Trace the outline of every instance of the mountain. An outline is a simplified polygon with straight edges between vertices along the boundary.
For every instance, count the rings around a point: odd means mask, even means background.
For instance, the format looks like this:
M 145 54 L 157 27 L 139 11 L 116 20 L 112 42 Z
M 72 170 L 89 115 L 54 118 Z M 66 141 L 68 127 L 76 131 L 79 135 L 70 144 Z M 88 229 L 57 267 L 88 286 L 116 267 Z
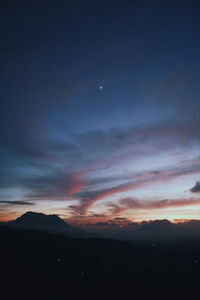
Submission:
M 193 221 L 189 221 L 181 223 L 173 223 L 167 220 L 155 220 L 153 221 L 144 221 L 140 223 L 132 223 L 131 225 L 122 227 L 122 228 L 116 226 L 104 228 L 91 228 L 89 232 L 97 233 L 106 238 L 112 238 L 122 240 L 139 240 L 148 241 L 163 240 L 186 239 L 200 239 L 200 221 L 197 220 Z
M 120 227 L 116 226 L 103 228 L 86 228 L 88 229 L 77 228 L 70 225 L 56 215 L 48 215 L 41 213 L 31 212 L 27 212 L 15 220 L 3 224 L 5 225 L 21 229 L 33 229 L 41 231 L 45 231 L 51 233 L 62 234 L 77 238 L 101 237 L 108 238 L 112 238 L 120 240 L 150 240 L 152 241 L 159 240 L 190 239 L 200 239 L 200 221 L 196 220 L 180 223 L 173 223 L 167 220 L 144 221 L 140 223 L 134 223 L 128 226 Z
M 3 224 L 16 228 L 25 229 L 31 229 L 49 232 L 50 233 L 62 234 L 78 238 L 85 238 L 95 236 L 81 229 L 76 228 L 68 224 L 63 220 L 56 215 L 47 215 L 42 213 L 38 213 L 29 211 L 24 214 L 18 218 L 14 220 L 8 222 Z

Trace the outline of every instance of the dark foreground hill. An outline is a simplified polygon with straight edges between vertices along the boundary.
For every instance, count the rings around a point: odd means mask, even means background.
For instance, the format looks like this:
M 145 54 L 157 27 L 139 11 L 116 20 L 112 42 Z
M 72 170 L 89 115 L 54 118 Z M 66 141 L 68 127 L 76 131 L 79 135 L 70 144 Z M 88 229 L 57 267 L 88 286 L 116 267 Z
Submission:
M 76 239 L 64 236 L 32 230 L 23 230 L 0 225 L 0 241 L 1 291 L 2 299 L 126 299 L 145 299 L 149 298 L 168 299 L 181 299 L 187 296 L 191 299 L 198 296 L 199 288 L 200 262 L 200 241 L 196 240 L 162 241 L 155 244 L 147 241 L 139 241 L 130 243 L 108 239 Z

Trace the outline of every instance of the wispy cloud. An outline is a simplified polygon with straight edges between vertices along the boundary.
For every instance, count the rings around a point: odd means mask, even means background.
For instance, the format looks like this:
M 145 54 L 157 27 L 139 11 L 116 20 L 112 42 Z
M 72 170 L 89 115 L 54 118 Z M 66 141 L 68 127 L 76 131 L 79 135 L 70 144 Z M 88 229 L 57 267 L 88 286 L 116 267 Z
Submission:
M 199 205 L 200 203 L 200 198 L 196 198 L 176 199 L 165 199 L 154 201 L 148 201 L 136 199 L 136 198 L 129 197 L 127 198 L 123 198 L 119 200 L 119 204 L 110 203 L 107 203 L 109 215 L 111 217 L 115 217 L 113 216 L 119 215 L 124 212 L 131 209 L 132 210 L 142 210 L 161 209 L 173 207 L 182 207 L 186 206 Z
M 157 209 L 170 207 L 174 207 L 179 206 L 177 207 L 186 206 L 195 205 L 200 203 L 200 197 L 199 199 L 195 198 L 179 199 L 166 199 L 155 201 L 139 201 L 133 198 L 125 198 L 120 200 L 120 204 L 124 206 L 125 208 L 140 209 Z
M 63 172 L 63 170 L 58 170 L 60 171 L 52 172 L 47 175 L 34 177 L 23 180 L 25 186 L 30 189 L 29 195 L 30 199 L 41 200 L 47 200 L 45 199 L 54 200 L 65 200 L 70 199 L 73 194 L 81 190 L 85 185 L 85 176 L 89 170 L 75 170 L 67 172 Z
M 35 205 L 35 203 L 27 201 L 19 201 L 21 200 L 17 201 L 14 201 L 0 200 L 0 204 L 11 205 L 11 206 L 14 205 Z
M 127 183 L 112 187 L 94 191 L 87 191 L 78 193 L 73 196 L 80 200 L 82 204 L 70 207 L 76 211 L 76 213 L 85 214 L 90 207 L 95 203 L 100 200 L 111 195 L 143 187 L 156 182 L 168 181 L 174 178 L 191 174 L 198 173 L 200 168 L 196 165 L 192 165 L 192 166 L 176 169 L 156 171 L 145 172 L 138 174 L 132 175 L 133 181 L 128 181 Z

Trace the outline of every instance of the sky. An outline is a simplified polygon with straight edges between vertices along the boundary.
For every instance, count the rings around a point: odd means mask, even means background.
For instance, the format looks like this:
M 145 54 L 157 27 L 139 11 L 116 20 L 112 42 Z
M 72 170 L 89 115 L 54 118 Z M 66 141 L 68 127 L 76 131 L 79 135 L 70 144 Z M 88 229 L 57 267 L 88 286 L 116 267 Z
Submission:
M 124 220 L 137 221 L 160 219 L 200 219 L 200 84 L 200 38 L 200 4 L 196 1 L 109 1 L 34 1 L 3 1 L 0 17 L 1 45 L 0 52 L 1 62 L 0 87 L 1 91 L 0 110 L 0 222 L 13 219 L 28 211 L 56 214 L 75 225 L 96 224 L 120 218 Z

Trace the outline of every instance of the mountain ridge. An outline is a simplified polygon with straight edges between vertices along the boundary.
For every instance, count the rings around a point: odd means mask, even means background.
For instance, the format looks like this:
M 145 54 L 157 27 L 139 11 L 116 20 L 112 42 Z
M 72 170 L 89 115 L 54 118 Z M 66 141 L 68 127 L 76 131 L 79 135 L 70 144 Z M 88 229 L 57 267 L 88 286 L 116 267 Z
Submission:
M 77 238 L 87 238 L 93 236 L 93 234 L 89 233 L 85 230 L 80 229 L 70 225 L 62 219 L 57 215 L 55 214 L 47 215 L 42 213 L 36 212 L 28 211 L 19 217 L 14 220 L 10 221 L 4 223 L 4 225 L 7 225 L 11 227 L 23 229 L 33 229 L 47 232 L 51 233 L 62 234 Z
M 41 213 L 37 212 L 27 211 L 15 220 L 9 221 L 1 224 L 16 228 L 23 229 L 32 229 L 41 231 L 45 231 L 50 233 L 61 234 L 76 238 L 112 238 L 120 240 L 155 240 L 191 238 L 200 239 L 200 220 L 193 221 L 181 223 L 173 223 L 166 219 L 160 220 L 148 221 L 144 221 L 133 226 L 121 227 L 123 228 L 112 226 L 114 227 L 100 228 L 79 228 L 72 226 L 55 214 L 48 215 Z

